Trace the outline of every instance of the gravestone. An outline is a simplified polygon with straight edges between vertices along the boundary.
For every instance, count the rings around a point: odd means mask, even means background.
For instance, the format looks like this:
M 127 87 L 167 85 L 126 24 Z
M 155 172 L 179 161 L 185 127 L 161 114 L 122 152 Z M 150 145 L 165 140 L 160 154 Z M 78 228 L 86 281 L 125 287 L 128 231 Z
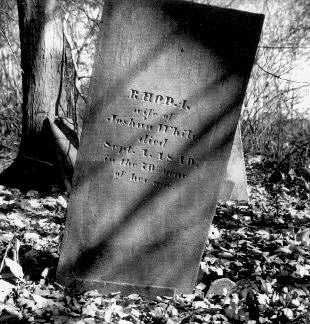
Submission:
M 106 0 L 104 7 L 89 95 L 89 108 L 77 157 L 62 249 L 57 272 L 58 282 L 81 289 L 97 289 L 105 293 L 120 291 L 125 294 L 134 292 L 149 296 L 192 292 L 195 282 L 208 231 L 214 212 L 222 180 L 225 174 L 235 132 L 262 25 L 263 17 L 259 15 L 180 1 L 132 0 Z
M 224 202 L 229 200 L 233 200 L 240 201 L 248 203 L 247 181 L 245 165 L 243 153 L 243 149 L 242 142 L 240 126 L 238 125 L 235 135 L 231 152 L 227 167 L 226 174 L 223 181 L 218 199 Z

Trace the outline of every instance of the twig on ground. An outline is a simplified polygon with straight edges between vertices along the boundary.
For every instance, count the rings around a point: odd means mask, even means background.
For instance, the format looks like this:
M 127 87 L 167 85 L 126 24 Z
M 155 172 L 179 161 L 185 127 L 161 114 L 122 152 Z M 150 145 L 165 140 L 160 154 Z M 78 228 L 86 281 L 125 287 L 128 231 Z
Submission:
M 10 249 L 16 237 L 16 233 L 14 233 L 6 248 L 5 252 L 2 259 L 0 266 L 0 275 L 2 271 L 4 266 L 5 260 L 7 256 L 8 252 Z

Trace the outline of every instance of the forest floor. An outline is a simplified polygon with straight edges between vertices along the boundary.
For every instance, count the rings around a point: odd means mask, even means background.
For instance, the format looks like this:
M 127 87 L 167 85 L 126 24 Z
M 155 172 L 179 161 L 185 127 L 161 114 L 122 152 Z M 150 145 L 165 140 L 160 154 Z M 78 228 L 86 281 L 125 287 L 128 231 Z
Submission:
M 33 190 L 23 193 L 16 189 L 0 186 L 0 323 L 53 323 L 57 324 L 110 323 L 128 324 L 133 323 L 200 323 L 310 323 L 310 182 L 297 170 L 292 169 L 286 174 L 274 170 L 272 164 L 253 160 L 248 161 L 247 169 L 250 195 L 250 204 L 244 205 L 231 201 L 218 204 L 215 217 L 201 262 L 201 275 L 194 294 L 178 295 L 174 298 L 158 297 L 153 300 L 147 300 L 136 294 L 122 296 L 118 293 L 104 296 L 95 291 L 89 291 L 79 295 L 66 289 L 55 282 L 55 271 L 58 261 L 61 236 L 64 226 L 68 197 L 65 193 L 56 192 L 46 197 Z M 11 163 L 16 154 L 18 139 L 9 143 L 2 142 L 0 153 L 0 171 Z

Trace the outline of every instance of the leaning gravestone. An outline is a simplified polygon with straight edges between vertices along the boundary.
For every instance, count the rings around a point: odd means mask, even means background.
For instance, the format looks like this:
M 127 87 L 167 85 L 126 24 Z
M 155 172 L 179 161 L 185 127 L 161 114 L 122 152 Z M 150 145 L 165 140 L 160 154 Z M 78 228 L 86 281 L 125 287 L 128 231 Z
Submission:
M 224 201 L 233 200 L 248 203 L 247 181 L 243 150 L 240 126 L 238 125 L 233 142 L 231 152 L 227 166 L 226 173 L 223 181 L 221 187 L 218 200 Z
M 89 110 L 77 158 L 62 250 L 57 273 L 58 280 L 63 284 L 75 286 L 80 289 L 98 289 L 105 293 L 119 290 L 124 294 L 134 292 L 149 296 L 192 292 L 196 279 L 200 261 L 229 157 L 242 103 L 260 35 L 263 16 L 181 1 L 132 0 L 107 0 L 104 6 L 102 23 L 91 85 Z

